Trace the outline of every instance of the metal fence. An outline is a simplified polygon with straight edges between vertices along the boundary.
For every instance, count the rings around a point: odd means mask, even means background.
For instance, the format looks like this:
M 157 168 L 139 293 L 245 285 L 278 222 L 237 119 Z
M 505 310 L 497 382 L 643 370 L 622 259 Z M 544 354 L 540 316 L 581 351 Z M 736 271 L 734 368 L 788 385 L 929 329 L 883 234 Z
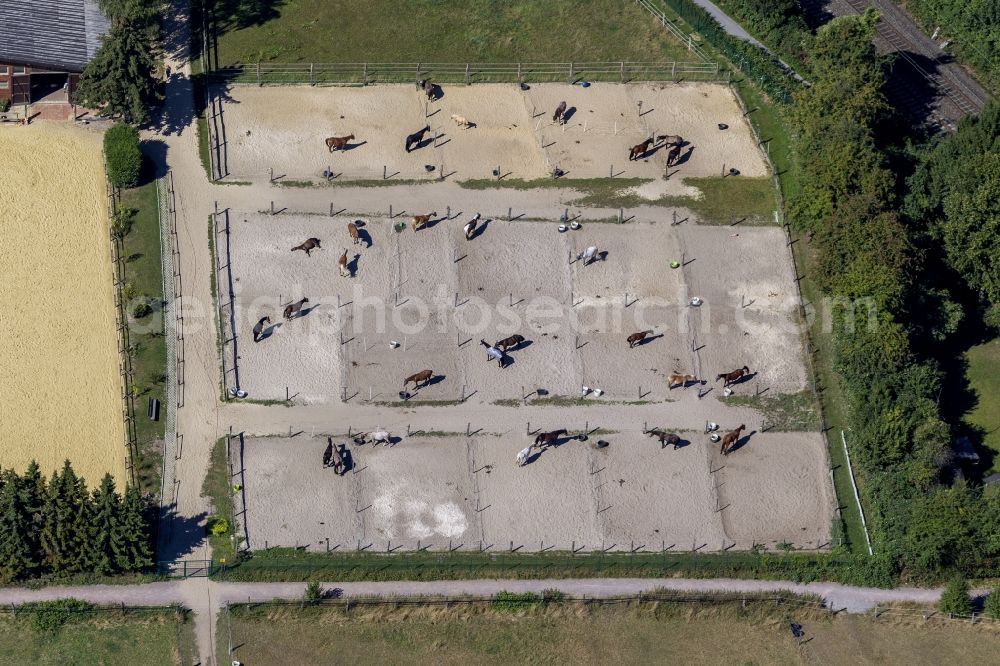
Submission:
M 212 80 L 235 84 L 264 85 L 365 85 L 381 83 L 414 83 L 425 78 L 441 84 L 560 82 L 573 83 L 584 81 L 627 83 L 641 81 L 715 80 L 719 78 L 720 64 L 703 60 L 696 62 L 563 62 L 541 63 L 251 63 L 222 67 L 212 70 L 209 75 Z

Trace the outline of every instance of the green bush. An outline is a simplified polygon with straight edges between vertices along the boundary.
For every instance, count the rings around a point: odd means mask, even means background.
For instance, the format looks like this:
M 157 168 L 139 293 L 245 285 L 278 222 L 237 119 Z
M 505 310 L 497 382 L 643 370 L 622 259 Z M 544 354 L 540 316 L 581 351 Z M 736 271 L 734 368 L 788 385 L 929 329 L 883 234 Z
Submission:
M 997 620 L 1000 620 L 1000 585 L 991 591 L 984 602 L 984 612 L 990 617 Z
M 28 613 L 33 627 L 37 632 L 53 632 L 59 629 L 73 617 L 80 617 L 80 614 L 92 609 L 93 605 L 85 601 L 72 598 L 67 598 L 50 601 L 34 602 L 21 605 L 19 611 Z
M 122 123 L 116 123 L 106 132 L 104 138 L 104 150 L 107 162 L 108 176 L 112 185 L 118 188 L 131 188 L 138 185 L 142 164 L 142 154 L 140 148 L 139 136 L 136 129 Z
M 227 518 L 219 516 L 212 516 L 208 519 L 206 527 L 209 533 L 214 536 L 222 536 L 226 534 L 230 531 L 230 524 Z
M 541 596 L 535 593 L 530 592 L 520 593 L 501 591 L 495 595 L 491 601 L 491 607 L 496 610 L 511 611 L 527 610 L 540 604 L 543 600 Z
M 153 309 L 147 298 L 143 298 L 143 300 L 136 304 L 133 309 L 133 315 L 135 319 L 141 319 L 151 314 Z
M 542 599 L 545 604 L 562 602 L 564 598 L 564 593 L 560 590 L 556 588 L 549 588 L 542 591 Z
M 321 600 L 324 595 L 324 591 L 319 582 L 317 581 L 309 581 L 306 586 L 304 596 L 305 601 L 311 603 L 315 603 Z
M 10 110 L 11 106 L 11 98 L 2 98 L 0 101 L 0 112 L 5 113 Z
M 967 616 L 971 614 L 972 610 L 972 605 L 969 596 L 969 587 L 968 583 L 964 577 L 959 576 L 952 579 L 948 584 L 943 592 L 938 605 L 941 612 L 960 616 Z

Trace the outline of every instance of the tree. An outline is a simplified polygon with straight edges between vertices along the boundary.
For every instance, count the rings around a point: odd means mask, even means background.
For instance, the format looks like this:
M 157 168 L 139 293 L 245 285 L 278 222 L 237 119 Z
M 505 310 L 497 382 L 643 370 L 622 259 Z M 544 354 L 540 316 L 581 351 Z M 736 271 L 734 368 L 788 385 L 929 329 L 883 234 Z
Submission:
M 93 492 L 93 507 L 91 521 L 91 529 L 90 550 L 88 558 L 91 570 L 99 574 L 110 574 L 116 567 L 116 552 L 122 548 L 119 526 L 121 515 L 121 498 L 116 491 L 114 482 L 110 474 L 106 474 L 102 480 L 100 487 Z
M 32 521 L 20 491 L 20 480 L 13 471 L 9 470 L 3 473 L 2 487 L 0 487 L 0 582 L 8 583 L 29 575 L 37 566 L 31 546 Z
M 153 554 L 149 524 L 149 515 L 148 508 L 135 486 L 129 486 L 124 494 L 120 510 L 120 516 L 113 542 L 115 557 L 115 563 L 118 569 L 124 571 L 132 571 L 147 568 L 153 565 Z
M 969 585 L 965 578 L 960 576 L 957 576 L 950 580 L 941 597 L 938 605 L 941 612 L 960 616 L 967 616 L 971 614 L 972 610 L 972 606 L 969 594 Z
M 146 9 L 138 9 L 143 3 L 138 0 L 106 0 L 102 4 L 111 21 L 111 26 L 94 57 L 82 73 L 75 96 L 75 103 L 100 110 L 101 115 L 121 118 L 129 124 L 140 125 L 149 121 L 149 109 L 157 104 L 162 98 L 155 75 L 156 65 L 153 54 L 156 41 L 156 29 L 153 17 Z
M 40 533 L 43 522 L 43 512 L 47 491 L 46 479 L 41 473 L 37 462 L 31 461 L 24 475 L 21 476 L 19 481 L 20 485 L 21 501 L 31 522 L 31 529 L 29 535 L 29 547 L 36 558 L 40 557 L 41 550 Z
M 116 123 L 105 133 L 103 141 L 109 180 L 117 188 L 132 188 L 138 184 L 142 165 L 142 156 L 139 135 L 135 128 L 123 123 Z
M 43 512 L 44 516 L 41 534 L 41 543 L 45 564 L 55 573 L 84 571 L 86 567 L 89 535 L 90 501 L 84 481 L 77 477 L 67 459 L 61 471 L 54 473 L 49 484 Z
M 996 620 L 1000 620 L 1000 585 L 991 591 L 984 602 L 984 612 L 990 617 Z

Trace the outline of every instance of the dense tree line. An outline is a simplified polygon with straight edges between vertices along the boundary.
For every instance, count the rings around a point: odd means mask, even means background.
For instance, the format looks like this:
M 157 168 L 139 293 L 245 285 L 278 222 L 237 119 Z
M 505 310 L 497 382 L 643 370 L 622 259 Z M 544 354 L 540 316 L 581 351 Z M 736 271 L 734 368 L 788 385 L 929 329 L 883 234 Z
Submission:
M 838 18 L 819 29 L 807 54 L 815 76 L 814 86 L 797 94 L 791 113 L 805 185 L 789 206 L 792 223 L 811 238 L 813 274 L 826 294 L 858 305 L 836 309 L 834 327 L 835 363 L 848 400 L 849 443 L 861 477 L 877 556 L 860 571 L 865 582 L 889 584 L 900 574 L 923 579 L 936 578 L 953 571 L 982 576 L 996 566 L 1000 551 L 1000 491 L 946 484 L 942 474 L 950 462 L 950 428 L 938 410 L 942 375 L 934 360 L 914 350 L 919 336 L 948 336 L 951 306 L 947 293 L 931 300 L 925 272 L 929 257 L 925 230 L 901 213 L 901 186 L 876 139 L 878 125 L 889 111 L 881 92 L 884 68 L 871 42 L 878 15 L 870 11 L 867 15 Z M 942 214 L 954 213 L 956 225 L 977 224 L 967 218 L 969 211 L 987 208 L 980 189 L 989 177 L 980 173 L 955 192 L 942 174 L 927 174 L 922 181 L 939 197 Z M 975 241 L 969 248 L 970 229 L 952 228 L 954 252 L 965 257 L 981 248 Z M 922 205 L 934 210 L 934 196 L 927 195 Z M 934 330 L 927 330 L 927 320 L 940 323 Z M 947 245 L 949 230 L 938 230 Z
M 153 565 L 150 507 L 133 485 L 119 495 L 111 475 L 106 475 L 98 487 L 91 492 L 66 461 L 62 469 L 46 479 L 34 461 L 22 476 L 11 470 L 0 471 L 0 582 L 5 583 L 41 576 L 86 573 L 104 575 L 141 570 Z
M 804 17 L 798 0 L 720 0 L 717 4 L 752 34 L 780 55 L 800 64 L 805 63 L 812 34 Z

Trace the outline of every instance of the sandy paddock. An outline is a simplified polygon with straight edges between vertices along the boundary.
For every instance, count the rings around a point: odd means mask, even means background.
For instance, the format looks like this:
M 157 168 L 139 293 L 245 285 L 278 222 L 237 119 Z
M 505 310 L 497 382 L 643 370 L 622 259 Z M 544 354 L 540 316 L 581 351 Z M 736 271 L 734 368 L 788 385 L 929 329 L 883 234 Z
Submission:
M 533 179 L 547 176 L 556 165 L 572 178 L 606 177 L 612 169 L 617 177 L 659 178 L 664 172 L 666 153 L 662 148 L 637 161 L 628 161 L 629 149 L 654 134 L 680 135 L 687 141 L 676 169 L 681 176 L 714 176 L 733 166 L 749 177 L 767 175 L 767 166 L 730 90 L 725 85 L 705 83 L 657 84 L 595 84 L 587 88 L 565 84 L 534 84 L 526 93 L 510 83 L 445 86 L 443 98 L 430 102 L 412 85 L 379 85 L 360 88 L 263 87 L 231 87 L 225 94 L 224 118 L 228 170 L 232 178 L 258 178 L 269 173 L 290 179 L 320 179 L 327 168 L 347 179 L 382 178 L 383 165 L 394 179 L 435 178 L 442 173 L 455 180 L 490 178 L 497 167 L 505 178 Z M 426 125 L 431 128 L 428 145 L 407 154 L 404 149 L 404 137 Z M 330 154 L 323 143 L 324 137 L 356 135 L 350 150 Z M 565 125 L 553 123 L 552 113 L 561 100 L 573 111 Z M 451 117 L 454 113 L 476 124 L 472 129 L 459 128 Z M 718 123 L 728 124 L 729 130 L 719 131 Z M 431 173 L 424 168 L 429 163 L 437 168 Z
M 0 263 L 4 277 L 0 284 L 0 337 L 3 341 L 0 369 L 0 467 L 23 470 L 34 458 L 46 475 L 61 466 L 66 457 L 93 488 L 108 471 L 124 482 L 125 458 L 123 423 L 106 200 L 99 131 L 46 122 L 25 127 L 0 127 L 0 152 L 8 164 L 0 194 Z
M 716 550 L 734 546 L 742 550 L 760 542 L 772 548 L 785 541 L 805 549 L 827 547 L 832 494 L 820 435 L 795 433 L 753 433 L 740 450 L 723 459 L 703 433 L 685 433 L 684 447 L 661 449 L 655 441 L 636 432 L 608 436 L 612 446 L 602 450 L 572 439 L 545 451 L 524 467 L 517 467 L 513 457 L 529 442 L 526 436 L 409 437 L 393 447 L 349 446 L 355 468 L 342 477 L 320 466 L 325 436 L 246 438 L 243 452 L 246 513 L 250 549 L 279 545 L 303 545 L 316 549 L 357 547 L 358 542 L 379 551 L 388 547 L 445 549 L 450 544 L 467 548 L 523 546 L 523 550 L 582 548 Z
M 658 400 L 672 397 L 664 378 L 671 372 L 692 373 L 711 380 L 715 374 L 748 364 L 763 388 L 792 393 L 806 386 L 799 334 L 795 327 L 794 280 L 785 262 L 760 263 L 756 258 L 785 250 L 780 230 L 763 227 L 742 228 L 734 239 L 731 228 L 660 224 L 588 224 L 580 231 L 559 235 L 552 223 L 491 221 L 484 236 L 467 243 L 460 228 L 464 218 L 440 221 L 428 229 L 396 233 L 387 219 L 368 219 L 365 229 L 373 245 L 351 245 L 346 231 L 347 217 L 234 215 L 231 220 L 241 386 L 257 399 L 285 399 L 285 388 L 299 402 L 327 403 L 347 398 L 397 401 L 403 378 L 426 368 L 435 371 L 435 382 L 415 393 L 422 400 L 452 400 L 473 394 L 478 402 L 515 398 L 540 388 L 554 395 L 574 395 L 582 384 L 601 389 L 613 400 Z M 513 362 L 503 370 L 486 360 L 480 338 L 491 342 L 517 332 L 529 341 L 509 354 Z M 282 322 L 280 305 L 304 296 L 310 299 L 307 315 Z M 608 253 L 605 260 L 586 265 L 569 259 L 591 243 Z M 272 316 L 271 336 L 258 344 L 251 342 L 250 329 L 259 317 Z M 320 238 L 324 246 L 309 257 L 289 249 L 309 237 Z M 624 338 L 640 330 L 654 330 L 651 341 L 629 350 Z M 340 278 L 335 261 L 347 247 L 354 278 Z M 686 305 L 692 293 L 706 299 L 701 309 Z M 683 257 L 690 262 L 682 269 L 671 269 L 669 261 Z M 741 309 L 740 294 L 756 302 Z

